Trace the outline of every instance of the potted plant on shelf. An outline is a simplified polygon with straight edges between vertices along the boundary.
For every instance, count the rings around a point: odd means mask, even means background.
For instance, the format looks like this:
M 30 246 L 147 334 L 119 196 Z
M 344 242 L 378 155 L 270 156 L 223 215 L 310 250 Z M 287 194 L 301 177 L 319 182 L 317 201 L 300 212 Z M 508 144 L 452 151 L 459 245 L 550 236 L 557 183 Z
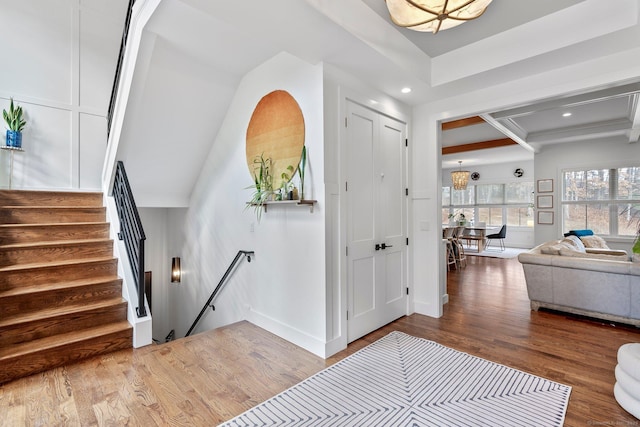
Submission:
M 281 200 L 294 200 L 293 193 L 294 186 L 291 181 L 293 176 L 294 171 L 294 167 L 292 165 L 288 165 L 285 172 L 281 172 L 281 177 L 282 181 L 281 186 Z
M 21 106 L 15 106 L 14 103 L 13 98 L 10 98 L 10 106 L 8 112 L 5 108 L 3 111 L 3 116 L 8 128 L 6 132 L 6 146 L 14 148 L 21 148 L 22 136 L 22 131 L 26 125 L 26 121 L 23 117 L 23 110 Z
M 246 207 L 253 206 L 258 220 L 260 221 L 265 202 L 273 198 L 274 194 L 273 188 L 272 163 L 272 159 L 269 157 L 264 158 L 264 153 L 255 158 L 253 162 L 254 166 L 254 184 L 246 188 L 253 190 L 252 196 Z

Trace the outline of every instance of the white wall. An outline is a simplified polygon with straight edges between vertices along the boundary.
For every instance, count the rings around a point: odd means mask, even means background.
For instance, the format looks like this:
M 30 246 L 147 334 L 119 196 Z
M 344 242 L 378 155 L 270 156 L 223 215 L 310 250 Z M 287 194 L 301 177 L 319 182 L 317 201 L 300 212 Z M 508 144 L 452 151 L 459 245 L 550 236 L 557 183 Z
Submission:
M 612 168 L 628 166 L 637 166 L 640 159 L 640 143 L 627 143 L 624 139 L 618 138 L 614 140 L 595 140 L 561 144 L 545 147 L 540 153 L 535 156 L 536 179 L 553 179 L 554 187 L 553 197 L 554 201 L 554 225 L 536 225 L 536 244 L 562 237 L 562 211 L 560 203 L 562 183 L 561 179 L 563 170 L 579 168 Z M 619 239 L 615 240 L 609 239 L 608 244 L 611 248 L 630 250 L 633 239 Z
M 152 335 L 154 339 L 163 342 L 171 330 L 175 328 L 175 316 L 179 310 L 176 306 L 174 298 L 176 294 L 180 292 L 181 283 L 171 283 L 171 260 L 182 246 L 183 238 L 181 234 L 181 227 L 176 227 L 175 224 L 184 224 L 186 209 L 176 208 L 138 208 L 146 237 L 145 246 L 145 271 L 152 271 L 152 314 L 153 318 Z
M 325 278 L 324 175 L 322 88 L 322 66 L 311 66 L 283 52 L 245 75 L 239 86 L 191 196 L 190 206 L 183 221 L 171 221 L 169 226 L 183 228 L 184 243 L 176 255 L 181 257 L 184 272 L 183 279 L 173 302 L 180 309 L 176 316 L 176 336 L 183 335 L 239 250 L 255 250 L 251 263 L 242 261 L 215 303 L 216 312 L 208 311 L 195 332 L 246 319 L 319 355 L 324 355 L 326 338 Z M 246 163 L 245 146 L 246 129 L 255 106 L 263 96 L 276 89 L 287 90 L 298 102 L 305 120 L 305 142 L 308 152 L 308 168 L 305 189 L 306 197 L 318 200 L 313 212 L 307 207 L 289 206 L 270 206 L 259 223 L 251 209 L 245 210 L 251 192 L 245 188 L 253 182 Z
M 0 37 L 3 41 L 3 63 L 0 69 L 0 108 L 7 108 L 11 96 L 24 108 L 27 125 L 23 133 L 23 153 L 15 153 L 12 188 L 101 189 L 100 177 L 106 146 L 106 116 L 115 70 L 127 4 L 127 0 L 28 0 L 14 1 L 0 0 Z M 0 187 L 7 188 L 9 179 L 9 153 L 3 150 L 0 154 Z M 4 126 L 0 138 L 0 143 L 4 145 Z

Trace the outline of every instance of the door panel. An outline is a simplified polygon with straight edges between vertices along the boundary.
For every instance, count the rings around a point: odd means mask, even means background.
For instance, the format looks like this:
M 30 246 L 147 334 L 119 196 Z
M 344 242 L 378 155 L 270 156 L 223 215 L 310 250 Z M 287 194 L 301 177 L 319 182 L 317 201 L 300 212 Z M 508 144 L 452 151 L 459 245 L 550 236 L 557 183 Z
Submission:
M 397 279 L 404 277 L 403 270 L 404 261 L 403 259 L 403 251 L 395 251 L 394 253 L 386 254 L 385 259 L 385 270 L 386 275 L 385 280 L 385 292 L 386 298 L 385 303 L 387 304 L 396 302 L 400 300 L 404 300 L 405 293 L 402 281 Z
M 367 257 L 353 262 L 353 280 L 354 286 L 353 293 L 358 297 L 353 299 L 354 303 L 353 316 L 357 317 L 370 311 L 374 310 L 376 306 L 375 301 L 375 261 L 373 257 Z

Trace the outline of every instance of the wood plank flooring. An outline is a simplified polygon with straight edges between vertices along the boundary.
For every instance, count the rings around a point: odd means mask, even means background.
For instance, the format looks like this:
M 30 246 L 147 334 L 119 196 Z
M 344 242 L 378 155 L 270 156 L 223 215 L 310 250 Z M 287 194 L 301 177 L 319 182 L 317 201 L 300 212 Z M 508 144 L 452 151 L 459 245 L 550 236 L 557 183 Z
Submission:
M 402 318 L 351 344 L 348 349 L 325 361 L 271 334 L 245 322 L 160 345 L 120 351 L 11 382 L 0 387 L 0 426 L 67 425 L 71 426 L 118 425 L 143 426 L 213 426 L 236 415 L 354 352 L 394 330 L 433 340 L 456 349 L 563 383 L 573 387 L 565 426 L 611 425 L 628 426 L 640 423 L 617 405 L 612 392 L 617 349 L 623 343 L 640 341 L 640 332 L 636 328 L 605 324 L 554 313 L 530 311 L 521 267 L 516 259 L 506 260 L 470 256 L 466 270 L 449 272 L 449 301 L 440 320 L 418 315 Z

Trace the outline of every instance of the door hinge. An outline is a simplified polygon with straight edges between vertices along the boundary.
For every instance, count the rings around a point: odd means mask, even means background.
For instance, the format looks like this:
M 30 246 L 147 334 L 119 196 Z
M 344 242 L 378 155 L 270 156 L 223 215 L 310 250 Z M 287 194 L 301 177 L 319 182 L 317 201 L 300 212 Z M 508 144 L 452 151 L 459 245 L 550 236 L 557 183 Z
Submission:
M 348 246 L 344 249 L 346 249 L 345 254 L 346 252 L 346 256 L 348 256 Z
M 349 312 L 348 310 L 346 314 L 347 320 L 348 322 L 349 319 Z
M 345 182 L 345 191 L 348 191 L 348 182 Z
M 348 119 L 349 118 L 345 117 L 345 127 L 348 127 Z
M 407 236 L 406 240 L 406 244 L 408 247 L 409 243 L 409 239 Z
M 406 295 L 409 295 L 409 289 L 410 288 L 406 287 Z
M 408 147 L 408 139 L 405 139 L 405 147 Z
M 409 195 L 409 191 L 407 187 L 405 190 L 405 195 L 408 196 Z

